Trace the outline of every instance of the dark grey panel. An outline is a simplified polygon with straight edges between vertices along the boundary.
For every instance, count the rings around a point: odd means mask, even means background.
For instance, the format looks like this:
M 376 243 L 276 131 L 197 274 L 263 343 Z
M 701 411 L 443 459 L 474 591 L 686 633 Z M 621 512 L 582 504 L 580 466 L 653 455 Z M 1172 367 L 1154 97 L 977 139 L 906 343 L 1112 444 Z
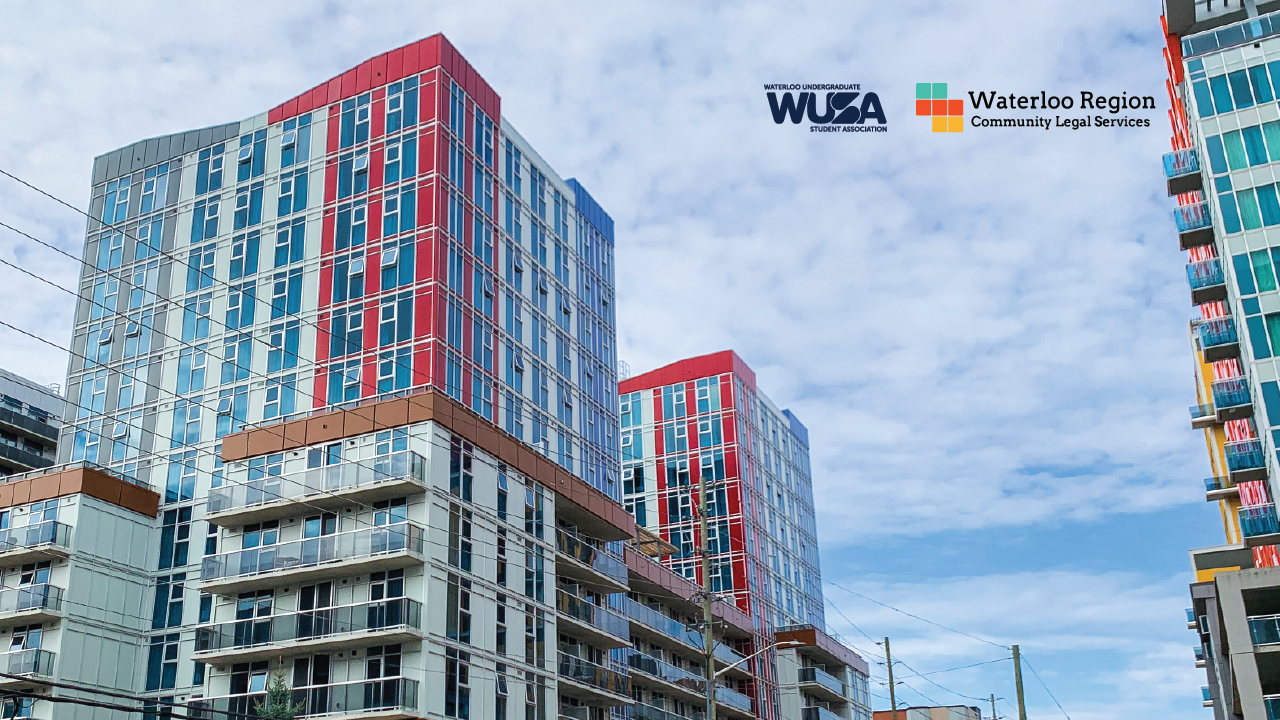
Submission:
M 120 151 L 114 151 L 107 155 L 107 167 L 106 176 L 108 180 L 116 177 L 119 175 L 120 159 Z
M 168 252 L 172 250 L 176 233 L 176 213 L 172 211 L 165 214 L 162 233 L 162 248 L 164 252 Z M 176 187 L 176 183 L 171 183 L 171 188 Z M 167 285 L 162 285 L 162 287 L 167 287 Z
M 107 158 L 104 156 L 95 157 L 92 183 L 96 185 L 107 181 Z
M 200 148 L 199 140 L 200 132 L 198 131 L 190 131 L 185 134 L 184 139 L 184 144 L 182 154 L 186 154 L 194 152 Z
M 199 147 L 203 148 L 213 144 L 213 128 L 206 128 L 199 131 Z
M 180 163 L 171 163 L 167 195 L 165 202 L 166 206 L 176 203 L 179 199 L 181 175 L 181 168 Z
M 157 150 L 156 153 L 156 162 L 163 162 L 171 159 L 170 148 L 170 141 L 173 136 L 164 136 L 156 139 Z
M 158 155 L 160 141 L 158 138 L 146 141 L 146 146 L 144 156 L 144 167 L 153 165 L 160 161 Z

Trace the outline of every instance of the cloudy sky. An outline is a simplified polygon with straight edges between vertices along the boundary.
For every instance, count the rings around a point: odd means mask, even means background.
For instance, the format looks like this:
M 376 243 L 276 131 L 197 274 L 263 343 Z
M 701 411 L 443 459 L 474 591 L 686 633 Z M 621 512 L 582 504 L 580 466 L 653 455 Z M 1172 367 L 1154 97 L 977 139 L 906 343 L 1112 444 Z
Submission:
M 339 3 L 4 3 L 0 56 L 0 166 L 84 207 L 93 156 L 150 136 L 244 119 L 390 48 L 442 30 L 501 95 L 503 113 L 564 177 L 578 177 L 616 220 L 620 354 L 637 373 L 685 356 L 733 347 L 757 370 L 763 390 L 810 427 L 830 628 L 866 652 L 880 652 L 866 637 L 892 636 L 906 676 L 1001 659 L 999 648 L 898 614 L 857 594 L 1003 645 L 1017 642 L 1067 712 L 1026 672 L 1031 716 L 1098 720 L 1157 715 L 1175 720 L 1205 717 L 1185 619 L 1189 548 L 1221 542 L 1217 509 L 1204 503 L 1199 479 L 1209 473 L 1201 439 L 1188 428 L 1192 370 L 1186 325 L 1191 305 L 1159 167 L 1168 142 L 1158 2 L 899 3 L 599 3 L 383 2 L 357 10 Z M 912 113 L 916 82 L 949 82 L 952 92 L 1149 94 L 1160 102 L 1146 129 L 990 130 L 935 136 Z M 771 121 L 762 83 L 855 82 L 880 95 L 891 129 L 882 134 L 820 134 Z M 0 267 L 3 318 L 61 344 L 70 336 L 68 297 Z M 907 679 L 898 696 L 913 704 L 1013 696 L 1010 662 Z M 84 221 L 6 180 L 0 183 L 0 218 L 79 255 Z M 67 360 L 49 347 L 0 331 L 0 365 L 44 382 L 63 382 Z M 75 264 L 10 234 L 0 234 L 0 257 L 71 286 Z

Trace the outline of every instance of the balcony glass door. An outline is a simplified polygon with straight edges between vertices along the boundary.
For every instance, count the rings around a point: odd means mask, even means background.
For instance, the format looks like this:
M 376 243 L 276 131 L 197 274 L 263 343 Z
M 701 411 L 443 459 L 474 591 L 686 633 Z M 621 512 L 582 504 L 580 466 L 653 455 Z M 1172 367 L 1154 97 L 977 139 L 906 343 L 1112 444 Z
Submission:
M 337 513 L 325 513 L 306 518 L 304 522 L 304 538 L 302 550 L 302 564 L 310 564 L 336 559 L 336 539 L 332 536 L 337 533 Z
M 237 604 L 234 636 L 235 646 L 240 647 L 271 642 L 271 619 L 273 600 L 273 590 L 240 593 Z
M 323 636 L 332 633 L 332 582 L 326 582 L 300 588 L 299 608 L 300 612 L 297 619 L 297 635 L 298 639 Z

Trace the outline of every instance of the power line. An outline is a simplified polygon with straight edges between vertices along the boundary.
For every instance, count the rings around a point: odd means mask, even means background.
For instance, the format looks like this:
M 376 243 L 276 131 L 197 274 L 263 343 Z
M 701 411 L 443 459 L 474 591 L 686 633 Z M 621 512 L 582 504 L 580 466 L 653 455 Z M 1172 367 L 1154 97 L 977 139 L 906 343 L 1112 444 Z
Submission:
M 874 599 L 829 580 L 824 579 L 823 581 L 839 589 L 878 605 L 915 619 L 951 632 L 1006 650 L 1010 648 L 989 640 L 938 623 L 900 609 Z
M 1061 704 L 1056 698 L 1046 684 L 1038 674 L 1024 654 L 1022 658 L 1026 663 L 1028 667 L 1039 682 L 1066 718 L 1070 720 L 1070 717 Z

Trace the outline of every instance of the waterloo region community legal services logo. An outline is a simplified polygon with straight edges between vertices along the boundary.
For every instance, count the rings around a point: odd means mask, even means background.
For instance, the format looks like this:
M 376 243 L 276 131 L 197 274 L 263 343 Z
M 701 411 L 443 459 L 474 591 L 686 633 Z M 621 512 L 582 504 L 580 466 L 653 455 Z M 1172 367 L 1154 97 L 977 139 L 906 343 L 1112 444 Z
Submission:
M 932 117 L 932 132 L 964 132 L 964 99 L 948 99 L 948 83 L 916 83 L 916 116 Z

